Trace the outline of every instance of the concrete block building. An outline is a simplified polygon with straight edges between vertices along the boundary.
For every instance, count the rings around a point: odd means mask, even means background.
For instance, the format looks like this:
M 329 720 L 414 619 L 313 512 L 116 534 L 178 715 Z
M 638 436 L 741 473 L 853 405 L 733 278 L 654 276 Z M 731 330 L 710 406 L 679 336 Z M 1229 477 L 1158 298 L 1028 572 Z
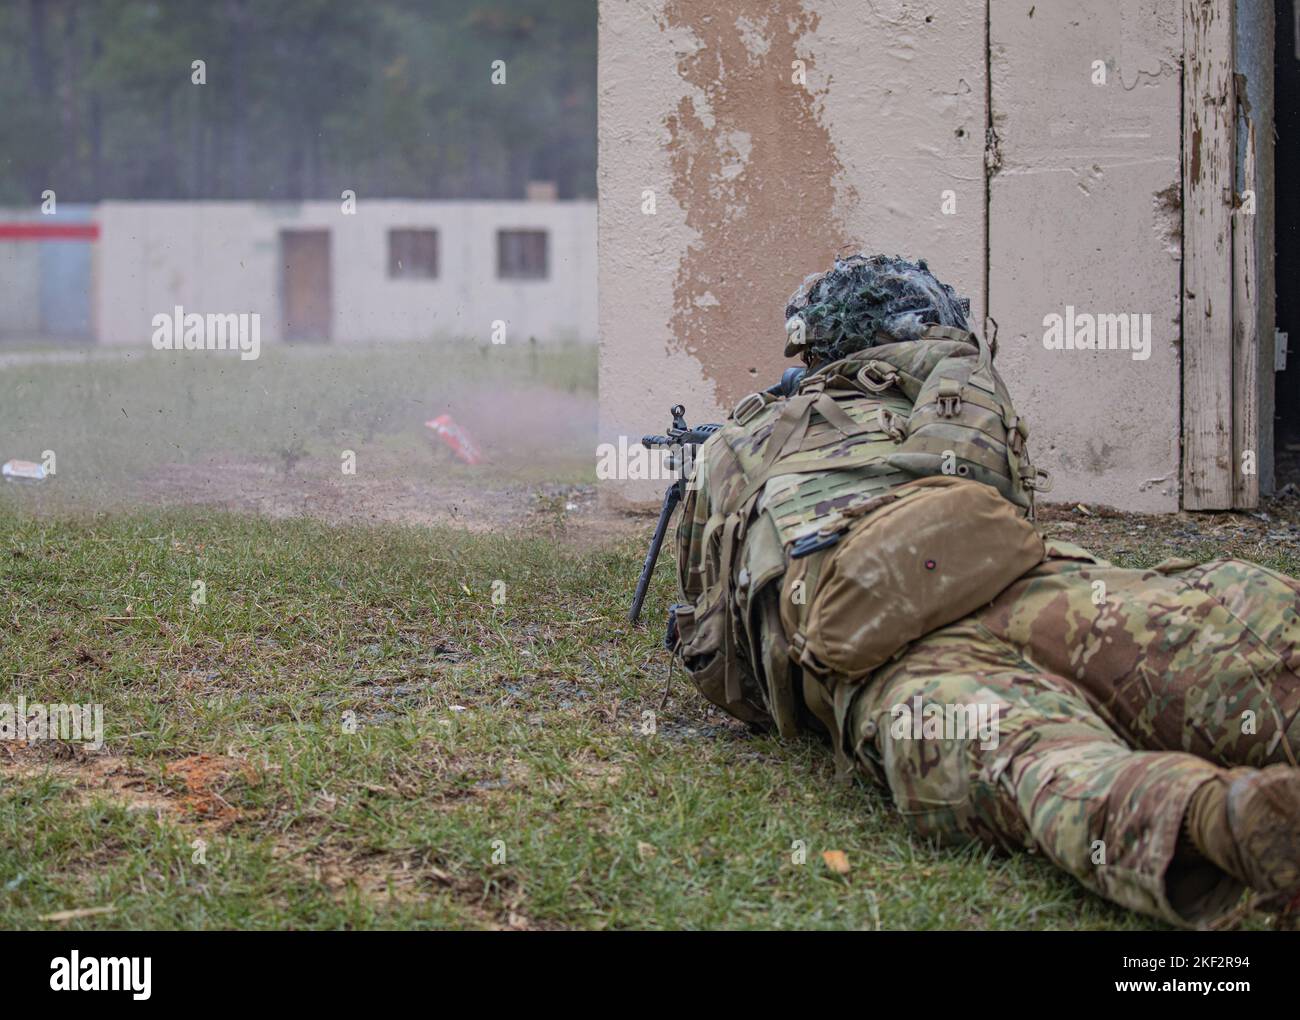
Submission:
M 596 337 L 595 205 L 590 202 L 469 201 L 446 202 L 361 200 L 280 204 L 249 202 L 104 202 L 93 206 L 63 207 L 52 217 L 35 210 L 0 210 L 0 340 L 77 340 L 105 345 L 148 346 L 153 317 L 180 307 L 201 314 L 260 313 L 262 341 L 337 343 L 465 337 L 491 338 L 494 323 L 505 323 L 506 338 L 589 341 Z

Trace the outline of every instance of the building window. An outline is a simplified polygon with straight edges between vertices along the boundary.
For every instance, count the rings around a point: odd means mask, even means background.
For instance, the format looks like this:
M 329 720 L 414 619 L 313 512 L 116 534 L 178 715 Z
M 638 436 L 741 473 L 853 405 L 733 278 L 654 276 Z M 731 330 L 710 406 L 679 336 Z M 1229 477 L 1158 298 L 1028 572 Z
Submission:
M 548 233 L 543 230 L 499 230 L 497 237 L 497 257 L 498 277 L 502 279 L 546 279 L 548 275 Z
M 438 277 L 438 231 L 426 229 L 393 229 L 388 232 L 388 277 L 394 279 L 431 279 Z

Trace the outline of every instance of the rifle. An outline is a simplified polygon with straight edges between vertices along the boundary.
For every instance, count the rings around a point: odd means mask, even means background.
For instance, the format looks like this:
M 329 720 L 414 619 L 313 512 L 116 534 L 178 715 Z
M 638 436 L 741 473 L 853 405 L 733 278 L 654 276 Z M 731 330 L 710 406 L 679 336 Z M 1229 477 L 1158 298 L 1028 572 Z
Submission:
M 670 451 L 667 463 L 668 468 L 679 470 L 679 475 L 669 486 L 665 493 L 658 520 L 638 580 L 629 615 L 629 622 L 637 624 L 648 588 L 672 514 L 685 495 L 688 482 L 689 457 L 683 455 L 688 451 L 692 457 L 694 450 L 722 427 L 719 422 L 692 427 L 686 423 L 684 405 L 678 404 L 670 408 L 671 422 L 667 434 L 644 435 L 640 443 L 647 448 L 665 448 Z M 803 367 L 792 367 L 784 371 L 780 382 L 764 391 L 769 394 L 788 397 L 795 393 L 806 372 Z

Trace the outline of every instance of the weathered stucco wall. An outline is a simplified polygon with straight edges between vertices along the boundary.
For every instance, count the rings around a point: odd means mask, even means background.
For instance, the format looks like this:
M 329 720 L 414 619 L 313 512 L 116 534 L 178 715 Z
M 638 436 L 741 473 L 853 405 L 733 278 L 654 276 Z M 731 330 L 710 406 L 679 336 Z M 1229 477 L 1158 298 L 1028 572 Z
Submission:
M 974 325 L 983 327 L 986 295 L 998 326 L 999 364 L 1033 429 L 1034 456 L 1058 476 L 1055 497 L 1157 510 L 1176 507 L 1178 454 L 1178 191 L 1180 6 L 1178 0 L 1085 0 L 1080 4 L 894 0 L 601 0 L 599 70 L 599 265 L 602 440 L 662 430 L 670 403 L 684 401 L 691 421 L 717 420 L 738 398 L 780 374 L 784 301 L 806 274 L 827 267 L 836 251 L 864 249 L 926 258 L 939 276 L 972 299 Z M 1044 350 L 1043 317 L 1069 304 L 1088 312 L 1152 312 L 1153 354 L 1143 363 L 1118 352 Z M 626 483 L 609 487 L 618 496 L 644 498 L 655 487 Z M 997 138 L 985 169 L 990 87 Z M 1108 85 L 1092 85 L 1093 60 L 1106 63 Z
M 609 0 L 601 3 L 599 86 L 599 262 L 602 439 L 663 430 L 669 405 L 682 400 L 692 421 L 718 420 L 745 393 L 775 381 L 787 363 L 782 356 L 785 300 L 807 274 L 827 267 L 839 250 L 867 248 L 927 258 L 936 272 L 971 298 L 980 322 L 984 289 L 984 4 L 970 0 L 940 4 L 727 0 Z M 640 498 L 652 487 L 623 484 L 616 491 Z

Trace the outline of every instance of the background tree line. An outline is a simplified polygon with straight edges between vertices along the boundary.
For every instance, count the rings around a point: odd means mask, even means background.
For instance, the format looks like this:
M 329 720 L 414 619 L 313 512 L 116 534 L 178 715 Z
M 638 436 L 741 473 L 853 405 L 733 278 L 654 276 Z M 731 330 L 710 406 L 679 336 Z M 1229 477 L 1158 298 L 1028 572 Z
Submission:
M 35 204 L 52 187 L 60 200 L 234 198 L 272 200 L 334 199 L 347 187 L 362 197 L 521 198 L 527 180 L 555 180 L 562 197 L 592 197 L 595 190 L 595 0 L 0 0 L 0 204 Z M 192 61 L 206 62 L 206 85 L 191 84 Z M 491 84 L 491 64 L 506 61 L 506 85 Z

